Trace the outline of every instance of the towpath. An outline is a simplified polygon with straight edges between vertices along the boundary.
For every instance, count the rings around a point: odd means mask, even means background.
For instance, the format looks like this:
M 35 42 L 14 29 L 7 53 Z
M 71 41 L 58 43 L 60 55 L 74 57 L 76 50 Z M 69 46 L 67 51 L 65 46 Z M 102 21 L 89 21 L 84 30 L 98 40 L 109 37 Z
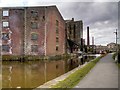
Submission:
M 92 70 L 73 88 L 118 88 L 118 68 L 116 64 L 112 58 L 112 54 L 111 53 L 107 55 L 101 59 L 100 60 Z

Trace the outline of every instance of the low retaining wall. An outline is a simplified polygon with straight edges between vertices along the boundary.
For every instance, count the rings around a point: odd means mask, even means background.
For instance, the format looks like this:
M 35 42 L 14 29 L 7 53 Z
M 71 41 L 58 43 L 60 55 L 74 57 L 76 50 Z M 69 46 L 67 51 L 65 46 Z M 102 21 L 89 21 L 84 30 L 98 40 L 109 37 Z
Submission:
M 3 61 L 24 61 L 22 62 L 27 61 L 33 61 L 46 60 L 59 60 L 65 58 L 76 57 L 76 55 L 70 54 L 64 54 L 62 55 L 48 56 L 40 56 L 30 55 L 22 56 L 8 55 L 3 55 L 2 58 Z

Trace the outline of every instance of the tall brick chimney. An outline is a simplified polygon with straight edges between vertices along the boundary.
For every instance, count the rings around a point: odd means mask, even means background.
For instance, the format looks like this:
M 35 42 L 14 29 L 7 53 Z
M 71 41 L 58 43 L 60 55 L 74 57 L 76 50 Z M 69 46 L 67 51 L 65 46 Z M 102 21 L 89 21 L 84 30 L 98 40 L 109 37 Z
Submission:
M 72 21 L 74 21 L 74 18 L 72 18 Z
M 87 26 L 87 45 L 89 46 L 90 45 L 89 34 L 89 26 Z
M 94 37 L 92 37 L 92 45 L 94 45 Z

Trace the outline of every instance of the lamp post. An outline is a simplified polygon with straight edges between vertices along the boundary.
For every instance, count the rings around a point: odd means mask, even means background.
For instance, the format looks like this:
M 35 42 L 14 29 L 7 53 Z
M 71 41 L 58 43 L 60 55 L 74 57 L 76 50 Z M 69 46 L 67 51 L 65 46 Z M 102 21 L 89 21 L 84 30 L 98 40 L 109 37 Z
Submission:
M 116 36 L 116 53 L 117 51 L 117 30 L 116 28 L 116 32 L 114 32 Z

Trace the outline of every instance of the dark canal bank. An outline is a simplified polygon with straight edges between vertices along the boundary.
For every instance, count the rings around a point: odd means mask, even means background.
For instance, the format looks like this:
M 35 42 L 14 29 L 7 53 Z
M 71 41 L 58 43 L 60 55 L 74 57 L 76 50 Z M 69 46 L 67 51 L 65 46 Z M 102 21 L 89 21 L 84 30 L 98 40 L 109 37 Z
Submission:
M 71 58 L 73 59 L 57 60 L 58 61 L 54 60 L 50 61 L 51 60 L 47 61 L 35 61 L 23 62 L 25 63 L 21 62 L 3 62 L 2 65 L 2 88 L 35 88 L 43 84 L 48 81 L 53 79 L 71 70 L 77 67 L 82 64 L 80 58 Z M 90 56 L 88 59 L 90 60 L 91 59 L 95 58 L 95 56 Z M 83 61 L 87 61 L 89 60 L 85 60 Z

